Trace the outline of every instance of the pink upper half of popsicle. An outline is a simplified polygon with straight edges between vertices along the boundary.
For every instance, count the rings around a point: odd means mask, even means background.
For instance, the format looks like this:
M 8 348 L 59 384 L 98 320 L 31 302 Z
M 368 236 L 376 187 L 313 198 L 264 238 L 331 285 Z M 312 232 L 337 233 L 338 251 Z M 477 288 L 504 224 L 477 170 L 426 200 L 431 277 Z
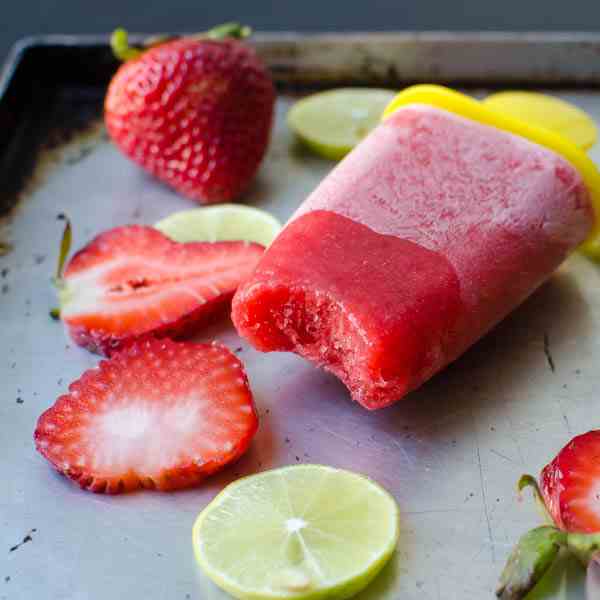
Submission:
M 408 240 L 442 255 L 455 269 L 460 286 L 461 296 L 473 325 L 467 337 L 476 339 L 500 320 L 542 282 L 564 259 L 567 253 L 584 240 L 591 227 L 593 216 L 587 191 L 577 170 L 561 156 L 523 138 L 427 105 L 412 105 L 401 109 L 381 124 L 331 172 L 301 206 L 292 219 L 315 210 L 328 210 L 349 218 L 378 232 Z
M 262 258 L 253 276 L 237 290 L 233 305 L 233 319 L 239 332 L 261 350 L 293 350 L 335 373 L 349 387 L 354 398 L 370 409 L 390 404 L 448 364 L 532 293 L 588 234 L 593 220 L 588 194 L 577 170 L 556 153 L 519 137 L 433 107 L 414 105 L 402 108 L 377 128 L 327 176 L 307 199 Z

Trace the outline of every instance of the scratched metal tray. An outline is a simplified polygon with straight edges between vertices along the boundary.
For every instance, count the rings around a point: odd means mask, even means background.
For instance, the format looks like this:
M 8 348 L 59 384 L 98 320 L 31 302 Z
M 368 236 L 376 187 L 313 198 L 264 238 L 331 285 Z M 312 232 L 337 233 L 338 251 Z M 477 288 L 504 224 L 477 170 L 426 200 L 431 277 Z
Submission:
M 0 599 L 189 599 L 218 600 L 226 597 L 202 576 L 192 558 L 190 532 L 195 516 L 226 483 L 245 473 L 298 462 L 325 463 L 366 473 L 392 491 L 402 510 L 402 536 L 395 559 L 361 599 L 410 599 L 479 600 L 490 597 L 510 547 L 538 518 L 531 501 L 518 503 L 514 486 L 521 472 L 537 472 L 571 436 L 600 425 L 600 270 L 577 254 L 544 286 L 472 350 L 420 390 L 392 408 L 371 414 L 351 402 L 342 384 L 292 354 L 260 355 L 240 340 L 227 319 L 207 330 L 201 339 L 220 339 L 239 352 L 247 367 L 261 417 L 261 428 L 250 451 L 241 461 L 196 489 L 173 494 L 141 493 L 112 498 L 84 492 L 53 472 L 35 451 L 31 438 L 37 417 L 85 369 L 97 364 L 98 358 L 74 346 L 47 313 L 56 304 L 50 284 L 62 225 L 55 217 L 64 211 L 73 220 L 76 248 L 105 228 L 132 222 L 151 224 L 170 212 L 192 206 L 122 157 L 106 138 L 100 120 L 103 92 L 116 66 L 102 38 L 56 37 L 25 41 L 12 52 L 0 82 L 0 272 Z M 275 131 L 267 158 L 245 201 L 286 219 L 333 165 L 299 149 L 285 125 L 284 115 L 296 95 L 310 89 L 345 84 L 384 85 L 395 88 L 414 81 L 450 82 L 480 94 L 487 87 L 528 86 L 551 91 L 583 107 L 600 122 L 600 37 L 580 34 L 526 35 L 498 34 L 369 34 L 323 35 L 265 34 L 254 41 L 269 64 L 280 88 Z M 543 598 L 580 598 L 580 571 L 572 565 L 566 579 L 556 571 Z M 600 162 L 598 147 L 591 155 Z

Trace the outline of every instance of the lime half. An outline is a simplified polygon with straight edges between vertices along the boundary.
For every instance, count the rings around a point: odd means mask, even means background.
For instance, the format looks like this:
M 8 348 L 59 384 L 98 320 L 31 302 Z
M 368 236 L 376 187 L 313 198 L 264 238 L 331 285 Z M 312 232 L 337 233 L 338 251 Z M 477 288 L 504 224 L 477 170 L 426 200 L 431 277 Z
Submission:
M 389 90 L 371 88 L 342 88 L 311 95 L 295 103 L 288 113 L 288 122 L 290 127 L 306 145 L 319 155 L 334 160 L 339 160 L 357 145 L 380 121 L 383 111 L 397 93 Z
M 281 229 L 281 224 L 275 217 L 264 211 L 250 206 L 235 204 L 220 204 L 212 206 L 203 207 L 177 212 L 156 223 L 154 227 L 172 239 L 179 242 L 202 241 L 234 241 L 239 240 L 255 242 L 265 246 L 269 245 Z
M 298 465 L 265 472 L 236 481 L 224 489 L 198 517 L 193 529 L 193 545 L 197 560 L 204 571 L 217 585 L 239 599 L 263 600 L 272 599 L 346 599 L 360 591 L 374 578 L 392 555 L 399 535 L 398 510 L 395 501 L 384 489 L 363 476 L 346 471 L 318 465 Z
M 482 101 L 485 106 L 519 119 L 548 129 L 565 137 L 584 150 L 591 148 L 597 141 L 598 131 L 593 119 L 586 113 L 576 106 L 557 97 L 533 92 L 515 91 L 493 93 Z

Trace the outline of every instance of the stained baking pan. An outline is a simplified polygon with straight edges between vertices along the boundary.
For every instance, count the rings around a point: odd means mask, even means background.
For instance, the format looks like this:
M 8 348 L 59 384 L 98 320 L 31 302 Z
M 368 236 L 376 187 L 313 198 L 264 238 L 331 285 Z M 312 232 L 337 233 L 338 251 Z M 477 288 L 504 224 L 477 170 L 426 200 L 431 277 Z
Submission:
M 3 70 L 0 89 L 0 375 L 2 398 L 0 405 L 0 600 L 44 598 L 88 600 L 118 598 L 218 600 L 227 597 L 201 576 L 191 553 L 191 526 L 196 515 L 225 484 L 243 474 L 296 462 L 324 463 L 363 472 L 387 487 L 397 497 L 402 513 L 402 536 L 394 561 L 360 598 L 474 600 L 490 597 L 507 554 L 521 533 L 539 522 L 532 501 L 518 502 L 514 484 L 523 472 L 535 473 L 574 435 L 599 425 L 600 270 L 582 256 L 574 254 L 551 280 L 482 341 L 443 373 L 394 407 L 370 414 L 351 401 L 341 383 L 291 354 L 260 355 L 238 337 L 226 319 L 212 326 L 199 339 L 219 339 L 235 349 L 246 364 L 260 413 L 261 428 L 249 453 L 238 463 L 196 489 L 173 494 L 139 493 L 114 498 L 85 493 L 52 471 L 36 453 L 31 439 L 36 419 L 81 372 L 100 359 L 74 346 L 47 313 L 56 303 L 50 284 L 62 226 L 55 218 L 65 212 L 73 221 L 76 247 L 106 228 L 133 222 L 149 224 L 190 204 L 124 159 L 106 137 L 101 122 L 102 98 L 115 64 L 104 38 L 62 36 L 28 40 L 16 47 Z M 338 35 L 262 34 L 253 41 L 272 69 L 280 91 L 275 132 L 261 173 L 244 200 L 285 220 L 333 165 L 299 149 L 285 125 L 285 113 L 297 94 L 317 88 L 346 84 L 398 87 L 414 81 L 446 82 L 479 94 L 486 88 L 525 86 L 550 91 L 582 107 L 600 123 L 600 36 L 581 34 L 362 34 Z M 566 583 L 557 570 L 549 586 L 558 597 L 579 598 L 581 573 L 572 564 Z M 599 149 L 590 153 L 600 163 Z

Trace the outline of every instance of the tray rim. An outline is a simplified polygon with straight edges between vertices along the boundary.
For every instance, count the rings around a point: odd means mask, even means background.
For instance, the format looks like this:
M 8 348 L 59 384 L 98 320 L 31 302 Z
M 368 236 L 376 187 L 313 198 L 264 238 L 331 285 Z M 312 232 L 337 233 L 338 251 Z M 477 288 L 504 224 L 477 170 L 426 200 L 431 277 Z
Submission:
M 341 33 L 321 31 L 309 32 L 287 31 L 256 31 L 251 40 L 258 46 L 264 45 L 309 43 L 314 44 L 334 44 L 341 47 L 359 43 L 392 42 L 400 44 L 418 43 L 456 45 L 476 43 L 485 46 L 528 44 L 539 46 L 557 46 L 585 48 L 600 56 L 600 31 L 553 31 L 549 32 L 535 31 L 516 32 L 512 31 L 468 31 L 460 32 L 440 30 L 411 31 L 406 29 L 393 31 L 350 31 Z M 36 48 L 51 47 L 73 48 L 78 47 L 107 47 L 110 34 L 58 34 L 29 35 L 22 37 L 13 44 L 0 67 L 0 102 L 4 96 L 17 70 L 27 53 Z M 131 40 L 135 43 L 155 33 L 137 33 L 130 33 Z M 172 35 L 185 35 L 184 31 Z M 600 65 L 598 69 L 600 81 Z
M 453 42 L 474 41 L 486 43 L 497 42 L 573 43 L 585 42 L 600 45 L 600 31 L 571 31 L 567 30 L 547 31 L 525 31 L 521 32 L 506 30 L 491 31 L 477 30 L 466 31 L 434 30 L 415 31 L 411 30 L 396 30 L 382 31 L 356 30 L 344 32 L 284 30 L 280 31 L 254 31 L 250 40 L 260 42 L 297 41 L 331 41 L 339 43 L 361 41 L 428 41 Z M 52 45 L 73 46 L 108 45 L 111 32 L 99 34 L 69 34 L 65 33 L 30 35 L 23 36 L 14 43 L 9 51 L 9 57 L 33 46 L 47 46 Z M 190 32 L 130 32 L 130 37 L 135 43 L 149 36 L 162 35 L 184 36 Z

